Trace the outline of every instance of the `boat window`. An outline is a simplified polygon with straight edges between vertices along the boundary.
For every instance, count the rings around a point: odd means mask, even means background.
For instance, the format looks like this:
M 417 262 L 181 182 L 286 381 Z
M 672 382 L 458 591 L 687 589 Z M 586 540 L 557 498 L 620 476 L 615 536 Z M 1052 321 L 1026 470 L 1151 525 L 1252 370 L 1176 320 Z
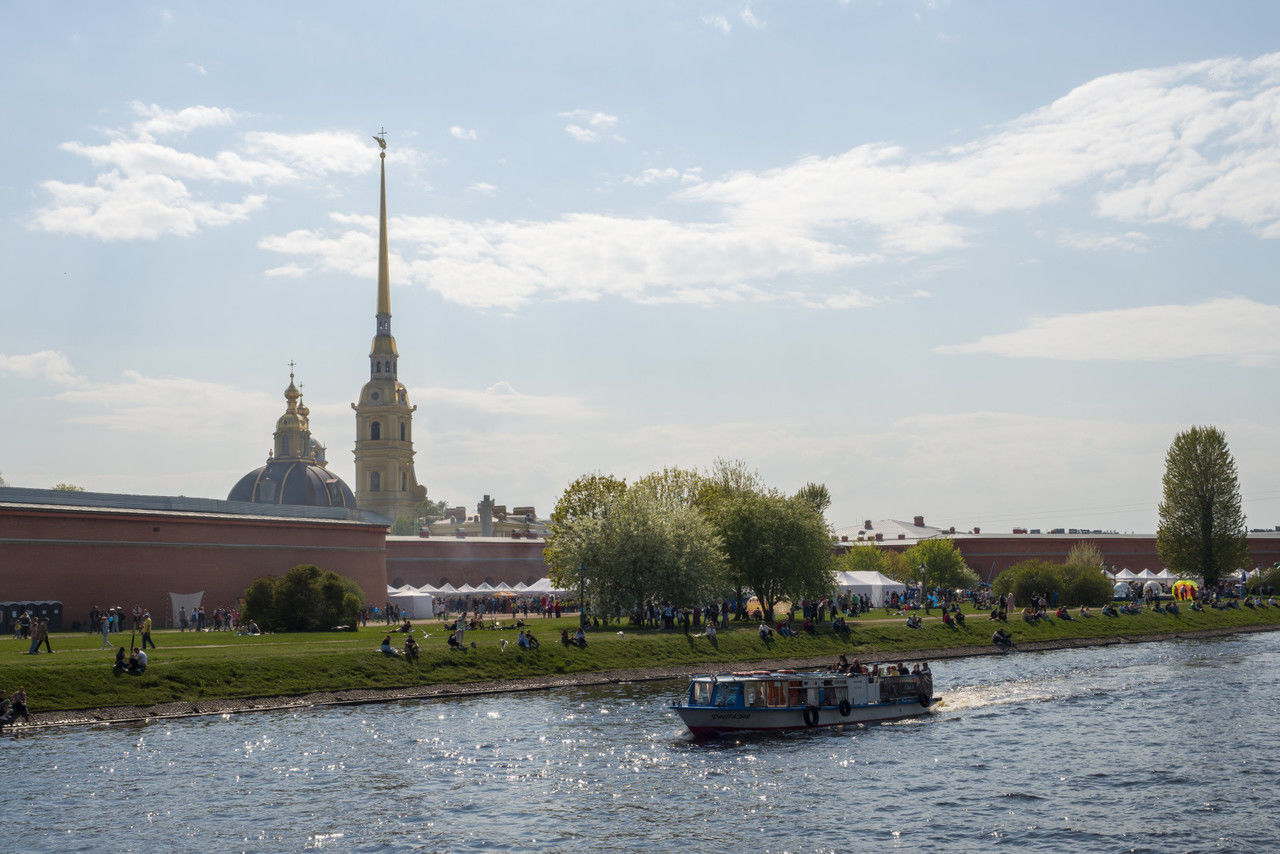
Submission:
M 747 707 L 764 707 L 767 702 L 766 696 L 765 683 L 757 681 L 744 682 L 744 705 Z
M 788 700 L 787 705 L 792 706 L 797 706 L 804 705 L 804 693 L 801 682 L 797 681 L 790 681 L 788 688 Z
M 822 699 L 821 703 L 824 705 L 837 705 L 848 698 L 847 688 L 843 685 L 824 687 L 822 691 Z
M 772 707 L 786 706 L 786 687 L 784 683 L 776 681 L 771 681 L 766 683 L 767 689 L 767 697 L 768 705 Z
M 712 683 L 708 682 L 693 682 L 691 686 L 691 694 L 690 703 L 693 705 L 710 705 L 712 696 Z
M 715 686 L 714 705 L 718 707 L 740 707 L 742 699 L 742 684 L 736 682 L 732 683 L 720 683 Z

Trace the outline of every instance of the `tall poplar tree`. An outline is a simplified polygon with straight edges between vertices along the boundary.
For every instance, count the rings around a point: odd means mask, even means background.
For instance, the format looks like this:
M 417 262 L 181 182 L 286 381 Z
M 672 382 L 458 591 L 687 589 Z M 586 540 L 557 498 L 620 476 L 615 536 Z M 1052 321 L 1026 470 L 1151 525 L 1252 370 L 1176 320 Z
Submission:
M 1166 456 L 1166 468 L 1163 480 L 1163 499 L 1159 507 L 1157 550 L 1164 564 L 1177 575 L 1202 577 L 1206 586 L 1214 586 L 1222 576 L 1246 564 L 1249 554 L 1236 466 L 1223 432 L 1212 426 L 1192 428 L 1175 436 Z

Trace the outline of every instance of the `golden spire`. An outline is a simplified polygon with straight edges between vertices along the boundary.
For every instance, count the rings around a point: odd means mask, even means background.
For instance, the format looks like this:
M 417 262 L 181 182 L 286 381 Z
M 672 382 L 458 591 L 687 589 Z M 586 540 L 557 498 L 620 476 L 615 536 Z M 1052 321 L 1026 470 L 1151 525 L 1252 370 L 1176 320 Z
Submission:
M 381 176 L 380 196 L 379 251 L 377 314 L 390 316 L 389 270 L 386 200 L 385 161 L 386 153 L 385 129 L 373 138 L 380 144 Z

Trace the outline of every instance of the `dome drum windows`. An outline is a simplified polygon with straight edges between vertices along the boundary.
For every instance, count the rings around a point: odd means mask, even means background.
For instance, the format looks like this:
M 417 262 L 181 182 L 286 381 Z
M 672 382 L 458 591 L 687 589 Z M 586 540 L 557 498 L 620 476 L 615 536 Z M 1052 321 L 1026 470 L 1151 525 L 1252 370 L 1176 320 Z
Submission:
M 370 426 L 370 440 L 381 440 L 381 425 L 379 421 L 373 421 Z

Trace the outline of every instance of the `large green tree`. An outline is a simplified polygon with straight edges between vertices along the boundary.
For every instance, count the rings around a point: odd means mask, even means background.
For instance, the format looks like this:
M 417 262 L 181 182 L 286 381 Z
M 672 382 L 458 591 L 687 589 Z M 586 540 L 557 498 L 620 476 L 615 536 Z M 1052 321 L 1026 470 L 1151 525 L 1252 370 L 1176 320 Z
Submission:
M 625 494 L 627 487 L 625 480 L 596 472 L 579 477 L 565 489 L 552 512 L 543 555 L 553 582 L 562 588 L 577 587 L 581 540 L 593 531 L 587 521 L 603 519 L 611 505 Z
M 255 620 L 264 631 L 306 631 L 329 630 L 340 625 L 354 628 L 364 595 L 354 580 L 312 565 L 297 565 L 281 576 L 266 576 L 255 580 L 244 594 L 244 618 Z
M 629 615 L 635 620 L 648 605 L 668 603 L 679 607 L 703 603 L 725 592 L 724 563 L 720 540 L 699 509 L 667 499 L 642 480 L 615 497 L 601 516 L 581 515 L 563 524 L 560 556 L 575 570 L 560 583 L 578 585 L 577 568 L 583 568 L 587 598 L 597 612 L 603 615 Z
M 966 589 L 976 587 L 979 582 L 977 574 L 965 562 L 962 554 L 950 538 L 932 538 L 920 541 L 902 554 L 898 569 L 898 580 L 908 583 L 923 583 L 927 589 Z
M 865 571 L 878 572 L 888 575 L 891 565 L 887 555 L 892 554 L 873 545 L 860 543 L 851 547 L 836 560 L 835 570 L 848 572 Z
M 1248 563 L 1249 553 L 1236 466 L 1223 432 L 1213 426 L 1197 427 L 1176 435 L 1167 453 L 1157 537 L 1157 550 L 1164 564 L 1177 575 L 1202 577 L 1207 586 L 1214 586 L 1221 577 Z
M 758 597 L 766 614 L 772 614 L 774 606 L 780 601 L 827 595 L 833 587 L 831 541 L 825 521 L 813 504 L 801 498 L 745 489 L 722 491 L 708 509 L 708 516 L 723 542 L 729 576 L 738 593 L 748 589 Z

